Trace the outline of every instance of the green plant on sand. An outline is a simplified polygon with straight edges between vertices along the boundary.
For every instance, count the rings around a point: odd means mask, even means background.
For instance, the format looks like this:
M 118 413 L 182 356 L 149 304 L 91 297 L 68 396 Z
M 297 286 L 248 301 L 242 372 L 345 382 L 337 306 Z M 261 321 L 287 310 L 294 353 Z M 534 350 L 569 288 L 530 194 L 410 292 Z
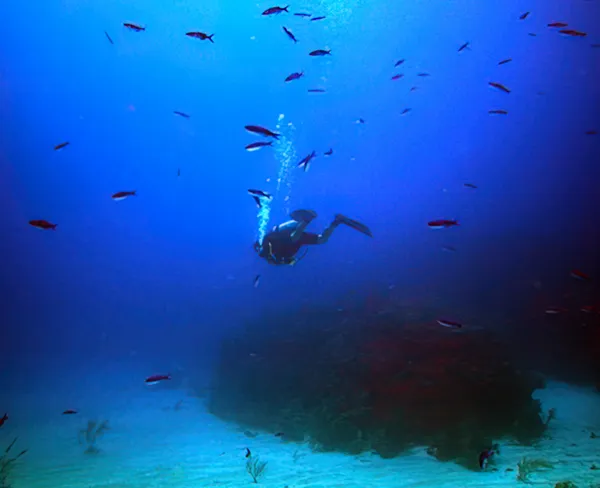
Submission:
M 23 450 L 17 455 L 13 457 L 9 454 L 16 443 L 17 439 L 16 437 L 6 449 L 0 458 L 0 488 L 10 488 L 9 478 L 16 464 L 16 461 L 27 452 L 27 449 Z
M 98 454 L 100 450 L 96 445 L 97 439 L 101 437 L 109 428 L 107 419 L 99 423 L 97 421 L 89 420 L 86 428 L 79 431 L 78 436 L 79 443 L 81 444 L 85 443 L 87 447 L 84 453 L 89 454 Z
M 577 487 L 573 482 L 569 481 L 562 481 L 555 484 L 554 488 L 577 488 Z
M 258 483 L 258 479 L 263 476 L 267 463 L 259 460 L 261 459 L 257 456 L 258 457 L 251 457 L 247 460 L 246 465 L 246 470 L 252 478 L 254 483 Z
M 545 469 L 553 469 L 553 464 L 543 459 L 528 459 L 527 457 L 523 457 L 519 462 L 517 466 L 518 470 L 517 476 L 517 480 L 523 482 L 528 482 L 531 474 L 537 471 Z

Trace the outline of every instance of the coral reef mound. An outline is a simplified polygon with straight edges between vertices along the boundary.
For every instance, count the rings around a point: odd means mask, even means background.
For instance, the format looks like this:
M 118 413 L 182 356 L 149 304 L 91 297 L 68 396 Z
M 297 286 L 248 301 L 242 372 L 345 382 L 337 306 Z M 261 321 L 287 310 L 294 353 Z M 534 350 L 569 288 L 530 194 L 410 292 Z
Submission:
M 441 460 L 455 461 L 470 469 L 479 469 L 478 454 L 498 440 L 510 440 L 526 444 L 532 443 L 543 434 L 545 427 L 540 415 L 540 403 L 532 398 L 532 391 L 543 386 L 538 377 L 520 371 L 513 364 L 509 345 L 503 344 L 485 331 L 454 331 L 439 327 L 427 311 L 398 310 L 373 316 L 357 313 L 305 312 L 295 314 L 291 324 L 288 317 L 272 317 L 247 326 L 238 336 L 223 342 L 209 400 L 209 409 L 215 415 L 243 426 L 273 433 L 283 433 L 286 441 L 307 441 L 317 451 L 338 451 L 355 454 L 371 450 L 383 457 L 394 457 L 416 446 L 428 446 L 427 452 Z

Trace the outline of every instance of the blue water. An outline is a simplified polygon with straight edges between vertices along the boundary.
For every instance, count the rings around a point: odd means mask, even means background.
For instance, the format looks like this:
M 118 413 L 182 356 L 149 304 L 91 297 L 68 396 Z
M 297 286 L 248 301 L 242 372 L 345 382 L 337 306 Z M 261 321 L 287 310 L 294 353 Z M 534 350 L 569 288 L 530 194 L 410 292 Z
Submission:
M 0 246 L 1 264 L 0 415 L 7 411 L 15 427 L 40 417 L 33 404 L 53 391 L 86 393 L 73 379 L 94 375 L 94 391 L 159 373 L 186 371 L 186 376 L 209 378 L 222 342 L 246 324 L 260 324 L 266 314 L 289 313 L 290 319 L 305 310 L 365 304 L 374 314 L 398 303 L 440 309 L 446 317 L 498 333 L 526 348 L 538 369 L 583 383 L 598 381 L 599 362 L 577 361 L 582 349 L 560 341 L 571 333 L 567 326 L 543 342 L 546 306 L 578 307 L 600 303 L 594 282 L 583 293 L 568 275 L 573 268 L 599 278 L 600 135 L 585 132 L 600 131 L 600 39 L 598 1 L 547 2 L 542 0 L 381 2 L 362 0 L 306 1 L 289 9 L 327 17 L 315 22 L 288 14 L 261 16 L 270 2 L 48 0 L 0 3 Z M 309 230 L 320 233 L 339 212 L 369 225 L 373 239 L 341 225 L 326 245 L 313 247 L 296 267 L 272 266 L 255 254 L 252 243 L 300 207 L 319 213 Z M 243 130 L 250 123 L 282 133 L 279 143 L 249 154 L 243 147 L 261 138 Z M 246 190 L 257 187 L 275 196 L 261 214 Z M 588 37 L 564 37 L 546 24 L 560 20 Z M 434 219 L 457 219 L 461 226 L 433 231 L 426 224 Z M 58 225 L 55 231 L 34 229 L 28 221 L 41 218 Z M 314 150 L 318 154 L 307 173 L 296 167 L 299 161 Z M 214 44 L 184 36 L 189 30 L 214 34 Z M 110 199 L 115 192 L 135 190 L 137 195 L 120 201 Z M 332 56 L 308 57 L 314 49 L 331 49 Z M 123 21 L 146 27 L 141 33 L 124 28 Z M 571 315 L 565 322 L 579 330 L 581 317 Z M 285 84 L 286 75 L 302 71 L 303 78 Z M 503 83 L 511 94 L 489 87 L 489 82 Z M 281 26 L 289 28 L 300 42 L 288 40 Z M 30 410 L 24 407 L 17 394 L 27 394 Z M 508 110 L 508 115 L 489 116 L 492 109 Z M 549 360 L 558 350 L 565 362 Z M 70 144 L 57 152 L 52 148 L 67 140 Z M 324 88 L 326 93 L 307 93 L 309 88 Z M 587 356 L 597 343 L 584 346 Z

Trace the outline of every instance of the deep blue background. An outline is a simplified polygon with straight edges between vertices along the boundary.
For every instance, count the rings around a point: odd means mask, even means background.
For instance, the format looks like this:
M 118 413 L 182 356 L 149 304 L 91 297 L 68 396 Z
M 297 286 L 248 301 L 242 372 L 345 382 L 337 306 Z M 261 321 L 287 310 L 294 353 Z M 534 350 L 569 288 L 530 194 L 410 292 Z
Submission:
M 387 2 L 359 1 L 305 2 L 290 9 L 328 16 L 315 23 L 286 14 L 266 18 L 259 14 L 272 4 L 235 1 L 178 2 L 93 0 L 45 2 L 0 3 L 0 248 L 1 352 L 4 382 L 18 382 L 79 365 L 138 355 L 151 372 L 166 370 L 176 358 L 209 363 L 219 338 L 246 320 L 259 320 L 264 311 L 289 310 L 292 314 L 307 306 L 339 307 L 355 299 L 385 305 L 388 301 L 434 306 L 472 325 L 502 329 L 510 321 L 526 334 L 531 306 L 541 293 L 554 306 L 573 286 L 568 275 L 574 267 L 593 274 L 598 270 L 600 138 L 584 132 L 600 128 L 600 50 L 590 45 L 599 42 L 600 1 L 457 1 Z M 313 151 L 335 150 L 331 158 L 318 157 L 307 174 L 296 170 L 288 204 L 281 193 L 274 201 L 271 225 L 286 219 L 285 209 L 311 208 L 320 213 L 313 230 L 323 228 L 337 211 L 365 221 L 373 229 L 374 240 L 341 227 L 325 247 L 312 250 L 296 268 L 271 268 L 251 251 L 257 229 L 256 208 L 245 190 L 255 186 L 272 192 L 280 163 L 269 148 L 248 154 L 243 147 L 256 139 L 242 129 L 247 123 L 275 127 L 280 113 L 296 128 L 289 131 L 298 159 Z M 568 38 L 545 26 L 557 20 L 590 34 L 585 38 Z M 459 218 L 459 228 L 431 232 L 426 222 L 441 218 Z M 55 232 L 30 228 L 29 219 L 46 219 L 59 225 Z M 213 44 L 184 36 L 191 29 L 215 34 Z M 115 203 L 109 196 L 121 190 L 137 190 L 139 196 Z M 332 57 L 310 58 L 309 50 L 330 47 Z M 490 80 L 506 84 L 512 91 L 509 95 L 489 88 Z M 288 84 L 282 80 L 294 71 L 305 71 L 305 78 Z M 123 28 L 123 21 L 147 26 L 140 34 Z M 593 283 L 581 299 L 599 302 Z M 300 39 L 295 45 L 281 31 L 284 24 Z M 489 109 L 508 109 L 508 116 L 489 117 Z M 307 94 L 309 87 L 326 87 L 326 94 Z M 52 147 L 65 140 L 71 145 L 56 153 Z M 173 115 L 173 109 L 191 114 L 190 120 Z M 251 286 L 256 274 L 263 274 L 259 288 Z M 477 191 L 462 187 L 466 181 L 479 185 Z M 457 253 L 442 252 L 443 245 L 455 246 Z M 510 56 L 513 62 L 499 67 L 497 62 Z M 407 60 L 399 69 L 392 67 L 400 57 Z M 402 80 L 390 81 L 394 73 L 405 73 Z M 472 49 L 456 52 L 468 40 Z

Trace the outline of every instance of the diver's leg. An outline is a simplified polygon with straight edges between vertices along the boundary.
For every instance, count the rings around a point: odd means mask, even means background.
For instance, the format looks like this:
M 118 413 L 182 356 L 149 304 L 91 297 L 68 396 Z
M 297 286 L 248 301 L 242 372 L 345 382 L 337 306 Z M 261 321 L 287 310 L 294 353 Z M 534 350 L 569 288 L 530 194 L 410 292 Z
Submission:
M 317 215 L 315 211 L 309 210 L 294 210 L 290 215 L 294 220 L 297 224 L 297 225 L 290 235 L 292 242 L 298 242 L 301 238 L 306 228 L 310 223 Z
M 327 242 L 333 233 L 333 231 L 343 222 L 336 217 L 326 229 L 319 235 L 317 239 L 316 244 L 323 244 Z

